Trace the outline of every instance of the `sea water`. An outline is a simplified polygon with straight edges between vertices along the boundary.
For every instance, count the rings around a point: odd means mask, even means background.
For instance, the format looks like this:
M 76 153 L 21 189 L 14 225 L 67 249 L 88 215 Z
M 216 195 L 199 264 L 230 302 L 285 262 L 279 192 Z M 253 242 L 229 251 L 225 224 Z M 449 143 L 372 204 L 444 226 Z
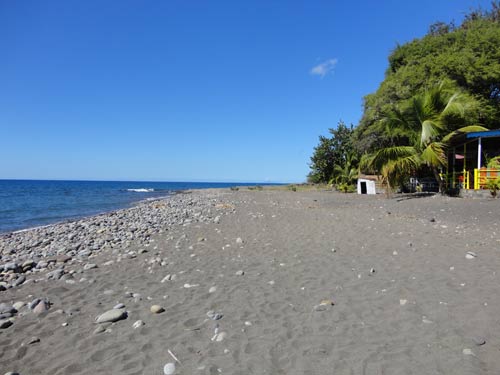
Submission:
M 70 220 L 123 208 L 129 207 L 134 203 L 142 200 L 160 198 L 181 190 L 190 189 L 219 188 L 226 188 L 232 186 L 246 186 L 257 185 L 253 183 L 216 183 L 194 182 L 159 182 L 69 181 L 21 180 L 0 180 L 0 233 L 1 233 Z

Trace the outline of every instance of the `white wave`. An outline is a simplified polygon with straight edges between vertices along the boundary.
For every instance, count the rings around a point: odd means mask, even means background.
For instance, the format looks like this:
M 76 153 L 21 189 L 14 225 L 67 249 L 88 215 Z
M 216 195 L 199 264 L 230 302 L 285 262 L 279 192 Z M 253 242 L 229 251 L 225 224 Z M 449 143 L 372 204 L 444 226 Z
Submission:
M 154 192 L 155 190 L 151 188 L 138 188 L 136 189 L 126 189 L 127 191 L 132 192 Z

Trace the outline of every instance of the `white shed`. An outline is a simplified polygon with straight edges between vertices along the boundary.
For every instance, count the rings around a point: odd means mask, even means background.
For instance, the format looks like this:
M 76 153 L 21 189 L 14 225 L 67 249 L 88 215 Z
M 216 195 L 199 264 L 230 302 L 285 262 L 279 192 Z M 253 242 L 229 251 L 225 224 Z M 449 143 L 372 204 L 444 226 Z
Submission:
M 366 179 L 358 179 L 357 186 L 357 193 L 360 194 L 376 194 L 376 190 L 375 181 Z

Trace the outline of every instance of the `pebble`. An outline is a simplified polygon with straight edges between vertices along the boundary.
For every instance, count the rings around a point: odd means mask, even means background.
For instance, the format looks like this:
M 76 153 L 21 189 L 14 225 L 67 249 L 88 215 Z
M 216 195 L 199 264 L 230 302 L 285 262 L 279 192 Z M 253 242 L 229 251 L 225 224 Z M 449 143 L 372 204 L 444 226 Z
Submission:
M 0 329 L 4 329 L 9 327 L 13 324 L 11 320 L 7 319 L 2 319 L 4 320 L 0 320 Z
M 91 263 L 87 263 L 84 267 L 84 270 L 88 270 L 97 268 L 99 267 L 95 264 Z
M 32 345 L 30 344 L 38 343 L 40 342 L 40 338 L 35 336 L 33 337 L 32 337 L 28 340 L 26 342 L 27 345 Z
M 216 286 L 212 286 L 209 290 L 209 291 L 207 292 L 212 293 L 216 292 L 217 288 Z
M 161 283 L 163 283 L 167 281 L 174 281 L 176 279 L 176 275 L 173 275 L 169 274 L 165 276 L 161 281 Z
M 236 243 L 239 244 L 243 244 L 243 242 L 242 238 L 238 237 L 236 240 Z
M 238 276 L 242 276 L 246 273 L 242 270 L 240 270 L 236 272 L 235 275 Z
M 470 260 L 476 258 L 477 256 L 477 254 L 473 252 L 467 252 L 465 256 L 465 258 Z
M 40 314 L 45 312 L 48 311 L 50 304 L 47 300 L 40 300 L 33 309 L 33 312 L 36 314 Z
M 400 299 L 400 301 L 399 301 L 401 306 L 402 306 L 406 305 L 407 301 L 406 299 Z
M 216 342 L 220 342 L 224 340 L 227 336 L 227 333 L 225 332 L 221 332 L 214 335 L 211 340 Z
M 150 309 L 151 312 L 155 314 L 158 314 L 164 312 L 165 310 L 164 308 L 158 305 L 152 305 Z
M 123 303 L 119 303 L 112 308 L 114 309 L 121 309 L 125 308 L 125 305 Z
M 171 375 L 175 373 L 176 367 L 174 363 L 166 363 L 163 369 L 164 373 L 164 375 Z
M 99 334 L 105 332 L 105 328 L 103 326 L 99 325 L 94 331 L 93 333 L 95 334 Z
M 107 311 L 99 316 L 95 319 L 96 323 L 101 323 L 114 322 L 128 318 L 127 317 L 127 312 L 126 312 L 121 309 L 113 309 Z
M 144 325 L 146 324 L 141 320 L 137 320 L 133 325 L 132 327 L 135 329 L 139 328 Z
M 244 322 L 245 326 L 252 326 L 252 323 L 250 321 L 246 321 Z
M 463 349 L 463 354 L 466 355 L 474 355 L 474 354 L 471 349 L 467 348 Z

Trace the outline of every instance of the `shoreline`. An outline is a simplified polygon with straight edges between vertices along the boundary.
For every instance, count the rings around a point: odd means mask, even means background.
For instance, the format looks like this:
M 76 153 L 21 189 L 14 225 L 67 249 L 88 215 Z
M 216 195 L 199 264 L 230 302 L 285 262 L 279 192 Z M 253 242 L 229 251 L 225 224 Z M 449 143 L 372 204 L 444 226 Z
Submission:
M 87 375 L 99 373 L 128 375 L 161 374 L 166 363 L 175 364 L 177 374 L 321 374 L 331 372 L 342 374 L 374 373 L 397 374 L 419 372 L 487 375 L 499 369 L 500 328 L 496 318 L 500 312 L 500 302 L 497 298 L 500 232 L 498 225 L 500 202 L 485 199 L 457 199 L 438 196 L 399 200 L 377 196 L 358 196 L 326 191 L 265 190 L 229 189 L 192 190 L 187 193 L 54 228 L 35 230 L 0 239 L 0 318 L 0 372 L 17 371 L 20 375 L 40 373 Z M 112 322 L 95 323 L 104 313 L 118 317 Z

